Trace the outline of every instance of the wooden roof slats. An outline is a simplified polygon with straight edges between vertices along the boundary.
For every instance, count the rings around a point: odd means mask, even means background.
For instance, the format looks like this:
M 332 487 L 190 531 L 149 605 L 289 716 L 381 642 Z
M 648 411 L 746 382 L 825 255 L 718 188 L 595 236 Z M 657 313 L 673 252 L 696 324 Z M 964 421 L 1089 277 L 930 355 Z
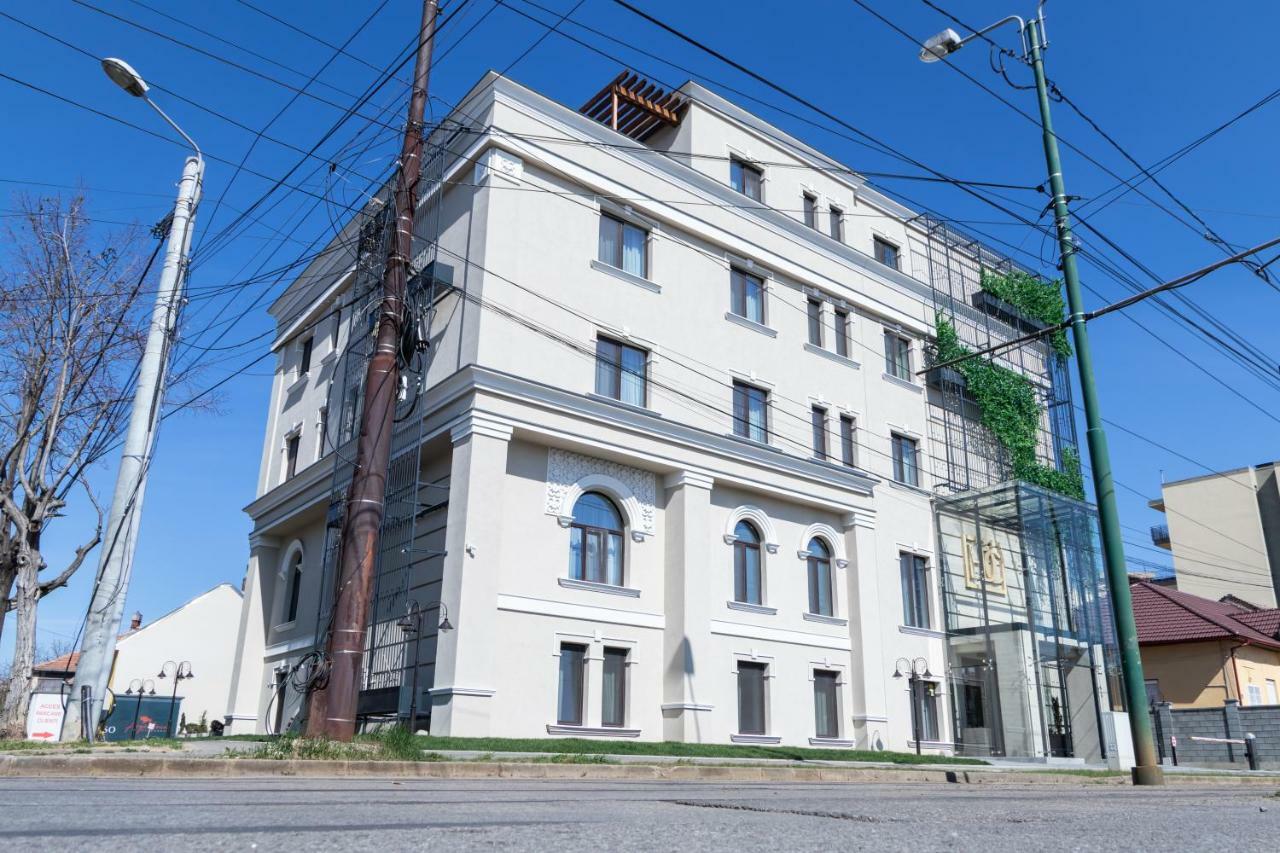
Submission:
M 680 112 L 687 103 L 686 99 L 674 92 L 670 93 L 630 71 L 623 71 L 583 105 L 579 112 L 641 142 L 660 127 L 677 125 L 680 120 Z

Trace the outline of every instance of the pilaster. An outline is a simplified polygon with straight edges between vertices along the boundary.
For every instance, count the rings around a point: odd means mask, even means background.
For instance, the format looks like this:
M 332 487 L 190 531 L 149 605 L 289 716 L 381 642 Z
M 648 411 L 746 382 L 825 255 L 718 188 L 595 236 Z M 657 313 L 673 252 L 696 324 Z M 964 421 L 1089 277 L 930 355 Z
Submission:
M 891 624 L 882 614 L 875 530 L 875 515 L 873 510 L 855 510 L 844 517 L 845 548 L 850 560 L 850 567 L 846 574 L 846 593 L 848 604 L 849 628 L 852 647 L 850 674 L 850 703 L 853 740 L 859 748 L 868 749 L 876 748 L 876 733 L 883 735 L 888 714 L 883 648 L 884 632 Z
M 695 471 L 683 471 L 666 477 L 665 550 L 666 577 L 664 586 L 665 606 L 663 693 L 664 740 L 697 743 L 713 737 L 701 719 L 711 707 L 707 703 L 717 666 L 710 656 L 711 586 L 711 545 L 715 536 L 711 525 L 710 497 L 714 481 L 710 476 Z
M 279 557 L 279 540 L 255 533 L 250 536 L 250 553 L 242 594 L 242 608 L 230 681 L 230 689 L 224 721 L 228 734 L 244 734 L 264 731 L 258 713 L 265 690 L 264 671 L 265 640 L 269 615 L 266 599 L 273 588 L 273 583 L 264 583 L 264 572 L 274 581 Z

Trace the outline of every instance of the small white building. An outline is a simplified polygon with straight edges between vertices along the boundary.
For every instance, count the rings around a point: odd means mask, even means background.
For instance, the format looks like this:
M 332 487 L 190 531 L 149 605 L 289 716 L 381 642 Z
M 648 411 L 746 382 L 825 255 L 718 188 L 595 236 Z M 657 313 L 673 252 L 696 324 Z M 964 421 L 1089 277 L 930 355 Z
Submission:
M 1003 566 L 1046 573 L 1010 534 L 997 539 L 958 520 L 953 545 L 941 546 L 934 500 L 1013 479 L 967 403 L 922 376 L 939 312 L 952 316 L 969 346 L 1021 332 L 975 300 L 984 263 L 1009 262 L 880 192 L 857 173 L 693 82 L 669 96 L 622 77 L 579 112 L 493 73 L 479 82 L 429 140 L 415 230 L 413 308 L 427 345 L 409 357 L 395 434 L 380 566 L 358 709 L 364 719 L 418 711 L 434 734 L 465 736 L 576 736 L 903 749 L 992 753 L 1098 755 L 1094 641 L 1031 620 L 1021 586 L 1003 583 Z M 325 641 L 368 342 L 378 304 L 386 203 L 375 199 L 273 304 L 277 357 L 256 499 L 247 508 L 254 526 L 228 721 L 233 732 L 278 732 L 297 721 L 305 703 L 289 673 Z M 947 604 L 946 574 L 1000 599 L 1008 651 L 987 640 L 990 625 L 959 625 Z M 1053 356 L 1040 344 L 1017 355 L 1040 395 L 1054 391 Z M 1074 441 L 1061 422 L 1044 416 L 1039 460 L 1057 466 Z M 412 601 L 428 611 L 419 640 L 410 642 L 398 624 Z M 901 659 L 916 661 L 918 678 L 893 677 Z M 967 566 L 984 547 L 987 581 Z M 446 609 L 453 631 L 437 633 L 438 607 Z

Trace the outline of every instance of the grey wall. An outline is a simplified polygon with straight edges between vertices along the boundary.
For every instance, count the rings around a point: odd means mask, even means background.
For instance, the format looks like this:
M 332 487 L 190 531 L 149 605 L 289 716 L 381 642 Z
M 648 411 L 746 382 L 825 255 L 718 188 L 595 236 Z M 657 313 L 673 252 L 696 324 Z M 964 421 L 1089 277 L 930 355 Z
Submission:
M 1174 764 L 1173 737 L 1177 738 L 1176 763 L 1181 766 L 1214 767 L 1238 769 L 1249 769 L 1244 747 L 1239 745 L 1196 742 L 1192 737 L 1243 739 L 1247 733 L 1253 734 L 1261 769 L 1280 769 L 1280 705 L 1242 706 L 1235 700 L 1227 700 L 1221 708 L 1172 709 L 1170 703 L 1159 703 L 1152 714 L 1154 734 L 1163 764 Z

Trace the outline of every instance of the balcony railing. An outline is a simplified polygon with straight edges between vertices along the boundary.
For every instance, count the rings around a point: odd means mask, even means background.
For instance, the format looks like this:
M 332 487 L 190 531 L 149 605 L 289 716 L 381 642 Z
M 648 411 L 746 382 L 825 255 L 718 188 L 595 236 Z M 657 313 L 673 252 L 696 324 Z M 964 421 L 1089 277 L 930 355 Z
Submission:
M 1152 541 L 1156 546 L 1168 549 L 1171 547 L 1170 542 L 1169 529 L 1167 524 L 1155 525 L 1150 528 L 1150 533 Z

